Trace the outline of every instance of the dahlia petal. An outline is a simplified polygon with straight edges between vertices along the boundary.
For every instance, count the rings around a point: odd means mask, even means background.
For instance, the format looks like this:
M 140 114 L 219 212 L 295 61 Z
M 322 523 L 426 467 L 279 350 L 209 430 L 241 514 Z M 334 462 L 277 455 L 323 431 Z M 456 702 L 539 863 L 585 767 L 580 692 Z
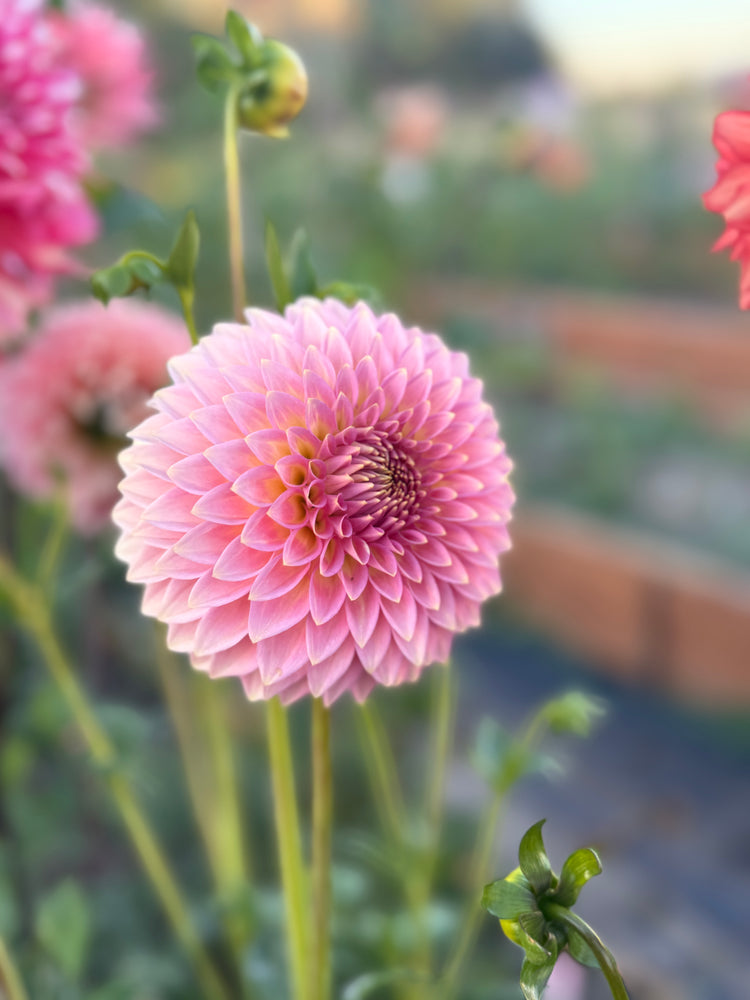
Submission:
M 369 579 L 369 575 L 367 567 L 362 565 L 348 555 L 345 556 L 343 565 L 338 575 L 343 585 L 347 595 L 350 601 L 356 601 L 364 591 Z
M 306 577 L 308 570 L 307 565 L 297 566 L 284 565 L 281 554 L 277 554 L 272 557 L 254 578 L 250 588 L 250 599 L 254 601 L 269 601 L 286 595 Z
M 214 554 L 213 574 L 218 580 L 233 581 L 245 580 L 247 583 L 265 567 L 271 557 L 267 551 L 261 551 L 250 547 L 243 542 L 241 537 L 235 535 L 225 546 L 218 557 Z
M 430 623 L 428 616 L 424 614 L 418 614 L 413 636 L 408 640 L 404 639 L 398 632 L 394 630 L 393 639 L 406 659 L 418 666 L 425 665 L 427 657 L 427 645 Z
M 204 571 L 194 583 L 188 599 L 189 606 L 199 608 L 208 608 L 224 605 L 248 594 L 248 581 L 244 580 L 236 581 L 227 581 L 216 578 L 211 569 Z
M 185 493 L 177 487 L 173 487 L 152 502 L 143 510 L 142 515 L 143 520 L 153 522 L 161 527 L 172 530 L 178 531 L 190 529 L 198 522 L 198 517 L 194 514 L 195 496 Z
M 346 591 L 342 582 L 338 576 L 325 576 L 314 570 L 310 574 L 309 590 L 310 610 L 312 618 L 316 624 L 321 625 L 331 620 L 338 612 L 346 598 Z
M 237 439 L 238 429 L 222 402 L 193 411 L 190 415 L 189 420 L 205 439 L 205 443 L 200 447 L 191 450 L 202 450 L 211 444 L 217 444 Z
M 322 440 L 327 434 L 335 434 L 338 429 L 333 409 L 317 398 L 307 399 L 306 406 L 306 416 L 303 422 L 316 437 Z
M 307 459 L 313 459 L 317 457 L 320 449 L 321 443 L 319 439 L 307 428 L 301 428 L 293 427 L 288 429 L 286 433 L 288 445 L 291 452 L 296 453 Z
M 205 457 L 227 481 L 233 481 L 239 478 L 250 466 L 255 464 L 256 459 L 243 438 L 212 445 L 202 453 Z
M 200 564 L 213 564 L 218 553 L 222 552 L 236 536 L 237 527 L 223 524 L 215 524 L 210 522 L 197 524 L 174 542 L 174 550 L 185 558 Z
M 210 656 L 209 673 L 212 678 L 222 678 L 236 676 L 240 677 L 257 670 L 257 647 L 247 638 L 243 638 L 230 648 L 218 651 Z
M 350 634 L 349 621 L 345 609 L 341 608 L 333 617 L 322 625 L 318 625 L 310 615 L 306 620 L 306 635 L 307 649 L 310 663 L 314 665 L 322 662 L 335 653 L 342 645 Z
M 256 507 L 268 507 L 285 492 L 285 486 L 275 469 L 267 465 L 261 465 L 247 470 L 232 485 L 232 490 L 244 500 Z
M 303 384 L 302 377 L 287 365 L 275 360 L 265 359 L 261 363 L 261 372 L 264 384 L 269 393 L 276 391 L 289 395 L 298 399 L 303 396 Z
M 163 426 L 153 435 L 156 440 L 183 455 L 190 455 L 203 450 L 209 443 L 191 418 L 187 417 L 175 421 Z
M 398 602 L 393 602 L 385 598 L 381 598 L 381 609 L 395 631 L 408 641 L 413 637 L 418 613 L 417 605 L 410 590 L 404 588 L 401 598 Z
M 380 665 L 386 655 L 392 639 L 393 631 L 388 621 L 384 616 L 380 615 L 369 639 L 362 647 L 357 649 L 357 656 L 363 667 L 369 673 L 373 673 Z
M 192 652 L 198 621 L 193 621 L 184 623 L 174 623 L 169 625 L 167 631 L 167 642 L 168 648 L 175 652 L 182 653 Z
M 323 540 L 318 538 L 310 528 L 306 526 L 302 527 L 290 533 L 284 545 L 283 552 L 283 562 L 289 566 L 306 566 L 318 557 L 323 547 Z
M 403 588 L 403 580 L 400 574 L 392 576 L 381 572 L 372 566 L 369 569 L 369 578 L 371 586 L 380 594 L 393 601 L 398 601 L 401 596 Z
M 331 538 L 326 545 L 320 557 L 320 572 L 323 576 L 330 577 L 338 574 L 343 567 L 346 554 L 343 543 L 339 538 Z
M 438 608 L 440 603 L 440 590 L 436 579 L 432 572 L 425 567 L 420 580 L 411 582 L 409 588 L 414 598 L 422 607 L 430 610 L 434 610 Z
M 237 392 L 224 396 L 223 404 L 233 421 L 243 434 L 247 434 L 259 430 L 268 428 L 268 420 L 266 412 L 265 398 L 263 394 L 255 392 Z
M 196 501 L 192 509 L 193 515 L 197 518 L 217 523 L 237 525 L 246 521 L 253 510 L 244 499 L 237 495 L 229 484 L 223 483 L 211 489 Z
M 250 602 L 247 631 L 251 640 L 256 643 L 273 636 L 278 635 L 300 622 L 309 610 L 309 597 L 310 585 L 305 577 L 296 586 L 286 594 L 283 601 L 273 601 L 267 600 Z
M 265 638 L 257 644 L 257 659 L 258 669 L 265 684 L 269 684 L 292 675 L 308 662 L 305 622 L 287 628 L 282 632 Z
M 368 642 L 376 626 L 380 611 L 380 594 L 373 586 L 366 586 L 359 598 L 355 600 L 345 602 L 344 607 L 351 633 L 357 646 L 362 647 Z
M 381 385 L 385 400 L 385 404 L 383 410 L 384 415 L 392 413 L 401 402 L 408 382 L 408 372 L 404 367 L 400 367 L 389 373 L 383 380 Z
M 329 407 L 333 406 L 335 399 L 335 395 L 333 390 L 329 384 L 321 375 L 314 371 L 308 369 L 303 372 L 303 395 L 305 399 L 317 398 L 325 405 Z
M 201 453 L 186 456 L 168 467 L 167 473 L 171 481 L 178 487 L 187 492 L 198 495 L 221 484 L 223 480 L 220 474 Z
M 331 393 L 331 398 L 334 399 L 333 388 L 336 378 L 336 371 L 330 359 L 314 344 L 310 344 L 306 349 L 303 362 L 303 372 L 308 370 L 322 379 L 329 386 Z
M 274 552 L 282 548 L 289 534 L 289 530 L 268 517 L 267 510 L 261 509 L 253 513 L 247 520 L 241 534 L 242 541 L 249 547 L 257 549 L 261 551 Z
M 306 423 L 306 411 L 304 402 L 299 398 L 286 393 L 274 390 L 269 392 L 266 397 L 266 412 L 271 423 L 283 431 L 293 427 L 304 427 Z
M 230 603 L 212 607 L 204 612 L 198 623 L 193 651 L 196 656 L 204 656 L 228 649 L 247 636 L 247 613 L 248 603 L 246 598 L 241 598 Z
M 337 684 L 349 671 L 354 661 L 354 648 L 350 638 L 341 644 L 329 657 L 318 663 L 311 665 L 308 671 L 308 681 L 311 694 L 315 697 L 320 697 Z
M 245 438 L 247 444 L 260 463 L 272 466 L 281 458 L 290 453 L 287 437 L 281 430 L 275 429 L 254 431 Z

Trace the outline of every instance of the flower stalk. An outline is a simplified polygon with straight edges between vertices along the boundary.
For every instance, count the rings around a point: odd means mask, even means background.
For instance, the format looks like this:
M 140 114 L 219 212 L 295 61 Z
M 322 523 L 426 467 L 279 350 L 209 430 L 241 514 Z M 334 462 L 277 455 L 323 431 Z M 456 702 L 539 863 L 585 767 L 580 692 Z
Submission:
M 276 834 L 285 904 L 292 994 L 295 1000 L 308 1000 L 310 985 L 308 962 L 309 949 L 308 934 L 308 880 L 303 859 L 287 711 L 277 698 L 267 701 L 267 732 L 273 792 Z
M 318 697 L 312 700 L 313 827 L 312 852 L 312 1000 L 329 1000 L 331 983 L 330 934 L 331 928 L 331 855 L 333 800 L 333 787 L 330 742 L 330 711 Z
M 234 318 L 239 322 L 243 321 L 246 302 L 242 224 L 242 202 L 239 145 L 239 128 L 238 109 L 239 93 L 237 87 L 231 85 L 226 94 L 224 110 L 224 164 L 225 170 L 230 269 Z
M 557 922 L 574 931 L 583 939 L 594 955 L 607 982 L 614 1000 L 630 1000 L 622 977 L 612 954 L 588 923 L 570 909 L 555 903 L 548 902 L 544 906 L 544 914 L 551 922 Z
M 28 995 L 23 984 L 22 980 L 6 942 L 0 936 L 0 995 L 5 996 L 7 993 L 7 1000 L 28 1000 Z

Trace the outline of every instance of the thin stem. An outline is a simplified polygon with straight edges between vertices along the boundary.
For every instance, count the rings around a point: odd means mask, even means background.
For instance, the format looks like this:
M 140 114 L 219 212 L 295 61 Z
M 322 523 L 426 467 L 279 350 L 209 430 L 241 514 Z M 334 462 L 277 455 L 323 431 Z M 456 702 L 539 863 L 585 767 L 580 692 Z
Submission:
M 452 955 L 446 967 L 442 980 L 442 987 L 439 994 L 441 1000 L 448 1000 L 453 994 L 465 962 L 474 945 L 483 912 L 479 900 L 479 892 L 473 894 L 466 906 L 458 939 Z M 481 886 L 486 882 L 493 846 L 495 842 L 500 811 L 503 800 L 503 795 L 496 795 L 485 809 L 480 823 L 476 846 L 470 867 L 472 886 Z
M 1 936 L 0 938 L 0 995 L 7 995 L 7 1000 L 28 1000 L 28 996 L 9 949 Z
M 225 167 L 230 267 L 234 317 L 239 322 L 243 321 L 246 303 L 242 227 L 242 207 L 238 139 L 237 92 L 235 88 L 230 87 L 226 96 L 224 119 L 224 163 Z
M 313 822 L 312 861 L 313 918 L 312 935 L 312 1000 L 329 1000 L 331 985 L 330 935 L 331 925 L 331 856 L 333 789 L 330 744 L 330 712 L 320 699 L 315 698 L 312 705 Z
M 192 923 L 188 908 L 157 840 L 134 795 L 131 785 L 125 776 L 116 770 L 116 752 L 106 733 L 101 727 L 71 665 L 68 661 L 54 633 L 44 592 L 26 583 L 4 558 L 0 556 L 0 588 L 6 591 L 24 627 L 37 644 L 46 666 L 67 704 L 93 759 L 105 777 L 112 796 L 142 863 L 163 906 L 177 936 L 191 959 L 206 996 L 212 1000 L 229 1000 L 229 996 L 208 955 Z
M 287 712 L 276 697 L 267 703 L 267 728 L 273 790 L 275 823 L 287 920 L 287 935 L 293 994 L 296 1000 L 306 1000 L 309 991 L 308 958 L 308 897 L 307 876 L 303 860 Z
M 399 779 L 394 759 L 389 746 L 382 721 L 374 706 L 368 702 L 360 706 L 360 713 L 364 726 L 358 728 L 362 735 L 365 760 L 381 821 L 395 842 L 402 842 L 404 835 L 404 817 L 405 813 Z
M 194 294 L 192 290 L 181 289 L 177 289 L 177 293 L 179 298 L 185 321 L 193 345 L 198 344 L 200 337 L 195 321 L 193 308 Z
M 45 539 L 37 567 L 36 580 L 41 589 L 47 589 L 51 582 L 62 551 L 67 534 L 68 526 L 68 511 L 62 491 L 58 491 L 54 503 L 52 522 Z
M 552 902 L 544 903 L 544 914 L 550 921 L 554 921 L 576 931 L 584 940 L 593 953 L 608 984 L 614 1000 L 629 1000 L 628 994 L 624 982 L 613 955 L 590 926 L 581 918 L 568 908 Z

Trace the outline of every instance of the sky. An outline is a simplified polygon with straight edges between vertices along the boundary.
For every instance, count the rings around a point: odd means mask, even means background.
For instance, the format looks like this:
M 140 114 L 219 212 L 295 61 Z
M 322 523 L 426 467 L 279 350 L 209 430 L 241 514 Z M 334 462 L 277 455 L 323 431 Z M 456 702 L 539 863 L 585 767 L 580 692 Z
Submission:
M 750 72 L 750 0 L 523 0 L 526 11 L 545 39 L 568 77 L 589 90 L 601 93 L 647 90 L 677 82 Z

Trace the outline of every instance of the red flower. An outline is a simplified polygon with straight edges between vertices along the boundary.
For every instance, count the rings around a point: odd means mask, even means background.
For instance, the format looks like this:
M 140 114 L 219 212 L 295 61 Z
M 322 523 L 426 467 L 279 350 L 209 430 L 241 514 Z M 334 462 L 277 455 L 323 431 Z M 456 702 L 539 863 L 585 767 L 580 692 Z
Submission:
M 726 224 L 726 230 L 713 246 L 714 251 L 731 249 L 731 259 L 739 261 L 741 266 L 740 289 L 740 308 L 750 310 L 750 112 L 738 111 L 728 111 L 718 115 L 714 124 L 713 142 L 719 154 L 717 165 L 718 178 L 712 189 L 703 196 L 706 209 L 723 214 Z

